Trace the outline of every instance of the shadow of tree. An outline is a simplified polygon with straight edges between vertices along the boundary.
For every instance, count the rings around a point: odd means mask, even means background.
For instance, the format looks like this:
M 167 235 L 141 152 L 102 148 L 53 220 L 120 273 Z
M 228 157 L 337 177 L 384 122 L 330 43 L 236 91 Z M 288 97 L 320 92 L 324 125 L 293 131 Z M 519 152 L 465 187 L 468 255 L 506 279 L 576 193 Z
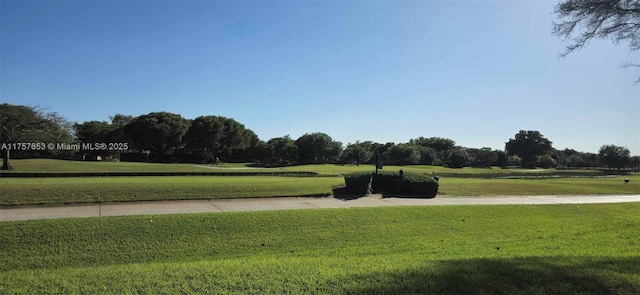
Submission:
M 427 262 L 424 268 L 397 272 L 386 272 L 355 276 L 347 279 L 358 283 L 344 291 L 356 294 L 640 294 L 640 256 L 627 258 L 585 257 L 554 257 L 453 260 Z

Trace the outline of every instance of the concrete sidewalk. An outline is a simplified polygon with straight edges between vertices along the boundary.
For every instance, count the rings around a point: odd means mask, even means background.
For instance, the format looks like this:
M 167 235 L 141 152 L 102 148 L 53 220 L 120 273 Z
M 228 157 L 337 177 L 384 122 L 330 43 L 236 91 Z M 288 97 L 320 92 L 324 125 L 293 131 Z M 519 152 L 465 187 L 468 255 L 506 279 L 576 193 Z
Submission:
M 505 196 L 483 197 L 437 197 L 433 199 L 405 198 L 383 198 L 377 194 L 372 196 L 349 200 L 330 197 L 320 198 L 260 198 L 238 199 L 196 200 L 103 203 L 63 205 L 43 205 L 6 207 L 0 208 L 0 221 L 8 221 L 81 217 L 97 217 L 131 215 L 221 212 L 306 209 L 395 206 L 465 205 L 535 204 L 571 204 L 640 202 L 640 195 L 606 195 L 562 196 Z

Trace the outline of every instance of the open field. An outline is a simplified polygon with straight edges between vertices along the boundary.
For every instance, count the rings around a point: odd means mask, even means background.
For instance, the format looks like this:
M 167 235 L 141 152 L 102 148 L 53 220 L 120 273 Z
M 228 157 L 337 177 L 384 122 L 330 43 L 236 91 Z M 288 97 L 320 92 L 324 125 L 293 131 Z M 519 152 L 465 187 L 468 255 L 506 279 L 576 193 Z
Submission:
M 240 176 L 208 176 L 168 177 L 76 177 L 54 178 L 0 178 L 0 205 L 50 204 L 119 201 L 206 199 L 262 197 L 331 195 L 333 186 L 344 185 L 344 177 L 310 177 Z M 632 181 L 626 185 L 622 177 L 606 178 L 571 178 L 549 179 L 499 179 L 455 178 L 443 177 L 440 181 L 439 195 L 460 196 L 527 195 L 570 195 L 593 194 L 640 194 L 640 175 L 624 176 Z
M 233 198 L 331 195 L 332 187 L 344 183 L 343 177 L 286 177 L 264 176 L 243 177 L 233 176 L 194 176 L 192 177 L 87 177 L 43 178 L 0 178 L 0 205 L 77 203 L 92 202 L 159 200 L 205 199 Z
M 329 195 L 333 186 L 344 184 L 344 179 L 338 175 L 356 171 L 374 171 L 374 166 L 305 165 L 292 167 L 261 169 L 250 168 L 242 164 L 223 164 L 219 167 L 207 168 L 203 165 L 183 164 L 163 164 L 112 162 L 86 162 L 43 159 L 14 160 L 15 172 L 120 172 L 124 171 L 139 172 L 258 171 L 310 171 L 319 173 L 325 177 L 226 176 L 98 177 L 30 178 L 0 178 L 0 205 L 45 204 L 122 201 L 204 199 L 261 197 Z M 404 171 L 441 175 L 439 194 L 453 196 L 534 195 L 627 194 L 640 194 L 640 174 L 623 176 L 631 180 L 629 184 L 624 184 L 622 177 L 604 178 L 513 179 L 492 179 L 486 177 L 506 175 L 555 175 L 559 173 L 570 173 L 576 175 L 585 175 L 601 172 L 584 170 L 568 171 L 558 171 L 554 169 L 485 169 L 475 168 L 453 169 L 436 166 L 404 166 Z M 402 167 L 386 165 L 385 170 L 397 171 Z
M 73 161 L 46 159 L 25 159 L 23 160 L 12 160 L 13 170 L 9 171 L 0 171 L 0 173 L 41 172 L 168 172 L 232 172 L 236 171 L 265 172 L 270 171 L 315 172 L 326 175 L 342 175 L 353 172 L 364 171 L 375 171 L 375 167 L 371 165 L 336 165 L 330 164 L 293 166 L 278 168 L 253 168 L 241 163 L 223 163 L 219 165 L 175 164 L 116 162 L 101 162 Z M 439 166 L 417 165 L 413 166 L 385 166 L 384 171 L 399 171 L 401 167 L 405 171 L 429 174 L 434 174 L 442 176 L 490 177 L 508 175 L 548 175 L 552 174 L 585 175 L 603 175 L 599 170 L 567 170 L 545 169 L 524 169 L 514 168 L 502 169 L 497 167 L 487 168 L 475 168 L 467 167 L 460 169 L 455 169 Z
M 640 193 L 640 174 L 619 177 L 605 178 L 568 178 L 546 179 L 489 179 L 467 178 L 456 178 L 444 177 L 440 179 L 439 195 L 464 196 L 472 196 L 527 195 L 579 195 L 602 194 L 636 194 Z M 626 178 L 630 179 L 630 183 L 623 183 Z
M 479 168 L 467 167 L 459 169 L 440 166 L 418 165 L 397 166 L 389 165 L 385 165 L 383 170 L 396 172 L 402 169 L 407 172 L 413 172 L 425 174 L 453 177 L 497 177 L 511 175 L 604 175 L 600 170 L 570 170 L 542 169 L 502 168 L 498 167 L 484 168 Z M 337 165 L 327 164 L 317 165 L 304 165 L 280 168 L 287 171 L 309 171 L 316 172 L 320 174 L 340 174 L 342 175 L 353 172 L 366 171 L 375 171 L 375 166 L 367 164 L 358 166 L 352 165 Z
M 191 293 L 219 294 L 346 293 L 368 294 L 373 292 L 393 294 L 422 293 L 508 293 L 532 294 L 547 293 L 640 294 L 640 233 L 637 229 L 640 224 L 640 202 L 626 204 L 514 206 L 472 206 L 372 208 L 309 210 L 72 219 L 0 223 L 0 294 Z

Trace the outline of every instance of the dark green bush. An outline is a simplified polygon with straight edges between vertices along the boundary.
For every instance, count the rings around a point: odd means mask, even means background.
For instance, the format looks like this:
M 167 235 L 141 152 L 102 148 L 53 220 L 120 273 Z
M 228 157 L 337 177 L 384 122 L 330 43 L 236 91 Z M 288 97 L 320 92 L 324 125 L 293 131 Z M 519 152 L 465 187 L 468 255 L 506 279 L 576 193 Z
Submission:
M 402 186 L 403 193 L 412 194 L 423 195 L 429 197 L 435 197 L 437 193 L 439 186 L 439 182 L 430 177 L 422 174 L 414 173 L 409 173 L 405 172 L 403 177 Z
M 422 174 L 409 172 L 404 172 L 402 179 L 398 172 L 379 171 L 378 175 L 373 175 L 372 189 L 374 193 L 394 193 L 416 195 L 431 197 L 435 197 L 439 187 L 439 183 L 431 177 Z M 345 175 L 345 183 L 349 192 L 355 194 L 366 194 L 368 186 L 372 176 L 372 172 L 358 172 Z
M 356 172 L 354 173 L 347 174 L 343 177 L 345 177 L 345 183 L 349 192 L 355 194 L 366 194 L 367 192 L 368 186 L 372 176 L 372 172 Z
M 394 187 L 394 183 L 400 180 L 399 174 L 396 171 L 396 173 L 385 171 L 379 171 L 378 175 L 374 175 L 372 186 L 373 192 L 393 192 L 395 191 Z

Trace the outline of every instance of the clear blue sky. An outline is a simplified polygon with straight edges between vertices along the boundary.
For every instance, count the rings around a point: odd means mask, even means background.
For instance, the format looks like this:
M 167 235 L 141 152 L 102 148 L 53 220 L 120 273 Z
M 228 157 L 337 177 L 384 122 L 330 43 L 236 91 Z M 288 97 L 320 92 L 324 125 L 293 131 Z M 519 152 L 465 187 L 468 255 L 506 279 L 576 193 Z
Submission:
M 561 60 L 557 56 L 567 44 L 551 33 L 555 1 L 488 1 L 484 2 L 380 1 L 262 1 L 258 2 L 178 1 L 1 1 L 1 51 L 0 102 L 47 107 L 73 121 L 105 120 L 117 113 L 140 115 L 155 111 L 176 112 L 189 119 L 202 115 L 222 115 L 238 120 L 264 140 L 289 134 L 294 139 L 305 133 L 324 132 L 345 144 L 359 140 L 400 143 L 419 136 L 452 138 L 459 146 L 500 148 L 520 130 L 538 130 L 559 149 L 569 148 L 595 153 L 603 143 L 627 146 L 635 156 L 640 154 L 640 84 L 633 84 L 640 72 L 619 67 L 626 61 L 640 62 L 639 53 L 630 51 L 626 43 L 615 45 L 609 40 L 591 42 L 588 47 Z

